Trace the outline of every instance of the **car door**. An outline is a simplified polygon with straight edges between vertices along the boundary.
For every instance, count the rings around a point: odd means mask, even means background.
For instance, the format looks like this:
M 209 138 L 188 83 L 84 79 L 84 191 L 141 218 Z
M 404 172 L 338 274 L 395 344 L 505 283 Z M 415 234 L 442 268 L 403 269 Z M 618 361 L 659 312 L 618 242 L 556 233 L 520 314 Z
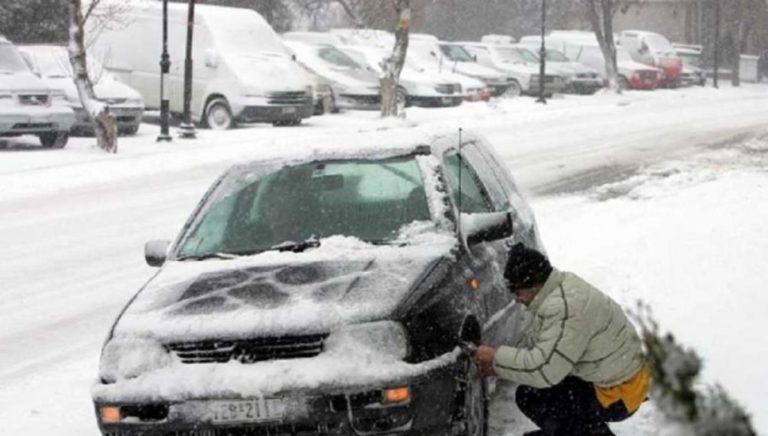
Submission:
M 481 299 L 484 312 L 482 323 L 484 342 L 494 345 L 508 343 L 509 334 L 504 330 L 507 323 L 504 315 L 509 312 L 514 303 L 504 284 L 503 273 L 508 245 L 508 238 L 496 241 L 482 242 L 469 247 L 470 252 L 466 264 L 469 275 Z M 451 186 L 454 204 L 461 205 L 460 210 L 464 213 L 488 213 L 508 210 L 509 202 L 498 182 L 486 175 L 489 170 L 482 155 L 473 143 L 467 143 L 462 147 L 460 159 L 456 149 L 447 151 L 442 158 L 447 180 Z M 461 197 L 459 197 L 459 176 L 461 180 Z M 461 176 L 458 175 L 461 166 Z

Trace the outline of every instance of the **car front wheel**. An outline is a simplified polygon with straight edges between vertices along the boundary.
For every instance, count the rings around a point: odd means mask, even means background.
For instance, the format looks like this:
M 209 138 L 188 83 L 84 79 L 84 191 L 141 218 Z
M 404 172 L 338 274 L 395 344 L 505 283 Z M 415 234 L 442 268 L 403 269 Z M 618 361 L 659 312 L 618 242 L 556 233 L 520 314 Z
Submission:
M 235 121 L 228 103 L 224 98 L 216 98 L 208 103 L 205 113 L 205 122 L 208 127 L 214 130 L 225 130 L 234 127 Z
M 68 141 L 69 136 L 69 132 L 63 131 L 59 132 L 49 132 L 40 134 L 39 137 L 41 144 L 44 148 L 64 148 Z
M 459 378 L 459 388 L 457 402 L 459 409 L 457 416 L 460 431 L 456 434 L 460 436 L 486 436 L 488 428 L 488 412 L 487 383 L 480 375 L 477 365 L 468 357 L 462 357 L 464 369 L 463 373 Z
M 522 88 L 520 84 L 515 80 L 513 80 L 510 84 L 510 85 L 504 93 L 503 95 L 506 97 L 517 97 L 521 95 L 522 93 Z

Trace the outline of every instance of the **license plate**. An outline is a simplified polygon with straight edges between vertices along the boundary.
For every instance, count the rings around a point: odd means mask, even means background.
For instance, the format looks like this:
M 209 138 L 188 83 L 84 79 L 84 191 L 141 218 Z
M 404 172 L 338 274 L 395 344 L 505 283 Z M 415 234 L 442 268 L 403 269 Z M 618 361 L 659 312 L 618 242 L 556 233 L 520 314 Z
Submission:
M 443 104 L 452 104 L 453 100 L 453 98 L 449 97 L 442 97 L 441 100 Z
M 275 421 L 284 418 L 285 414 L 285 405 L 281 399 L 273 398 L 267 398 L 265 399 L 221 401 L 213 401 L 209 403 L 212 422 L 217 423 L 254 422 Z
M 293 107 L 286 107 L 282 108 L 282 113 L 285 114 L 293 114 L 297 112 L 297 108 Z

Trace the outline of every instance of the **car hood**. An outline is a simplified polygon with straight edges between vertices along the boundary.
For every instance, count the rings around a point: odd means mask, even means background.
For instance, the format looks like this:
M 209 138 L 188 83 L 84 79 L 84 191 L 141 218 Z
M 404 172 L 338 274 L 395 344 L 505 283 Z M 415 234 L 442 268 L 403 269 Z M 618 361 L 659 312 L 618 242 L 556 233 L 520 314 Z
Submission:
M 435 235 L 430 244 L 413 244 L 405 246 L 374 246 L 355 239 L 338 237 L 326 239 L 319 248 L 302 253 L 268 252 L 232 260 L 169 261 L 137 295 L 115 325 L 113 336 L 151 336 L 163 343 L 218 338 L 235 338 L 326 333 L 348 324 L 386 319 L 420 282 L 425 273 L 440 259 L 450 255 L 457 242 L 449 235 Z
M 103 78 L 94 84 L 94 91 L 98 99 L 111 100 L 118 100 L 137 99 L 142 98 L 140 94 L 132 88 L 112 78 Z M 79 101 L 79 95 L 76 87 L 71 77 L 47 77 L 43 79 L 51 89 L 62 90 L 71 101 Z
M 7 90 L 14 92 L 30 91 L 46 93 L 50 92 L 49 87 L 37 76 L 31 72 L 25 72 L 18 72 L 7 74 L 0 74 L 0 89 Z
M 455 72 L 453 66 L 453 62 L 448 61 L 449 71 L 468 75 L 475 77 L 494 77 L 503 78 L 504 74 L 492 68 L 484 66 L 474 62 L 456 62 Z
M 265 52 L 255 54 L 249 53 L 229 54 L 224 58 L 243 85 L 259 89 L 266 93 L 273 92 L 305 90 L 307 86 L 311 86 L 311 81 L 299 66 L 293 61 L 282 54 Z
M 653 71 L 658 72 L 659 70 L 657 68 L 641 63 L 633 61 L 617 61 L 617 67 L 619 71 L 626 74 L 630 73 L 634 71 Z

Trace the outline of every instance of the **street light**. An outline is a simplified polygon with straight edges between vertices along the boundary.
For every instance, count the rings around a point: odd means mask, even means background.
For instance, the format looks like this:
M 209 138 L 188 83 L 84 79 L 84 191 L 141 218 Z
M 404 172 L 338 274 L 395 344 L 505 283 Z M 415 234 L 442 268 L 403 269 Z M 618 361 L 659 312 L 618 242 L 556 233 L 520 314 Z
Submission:
M 196 139 L 196 134 L 195 127 L 192 118 L 191 112 L 192 84 L 193 68 L 192 51 L 194 28 L 194 16 L 195 0 L 189 0 L 188 7 L 187 35 L 185 64 L 184 87 L 184 121 L 180 126 L 180 137 L 187 139 Z
M 541 43 L 539 59 L 540 59 L 539 84 L 539 98 L 535 101 L 545 104 L 547 103 L 545 96 L 545 82 L 546 60 L 546 46 L 545 42 L 546 24 L 546 0 L 542 0 L 541 30 Z
M 160 64 L 161 70 L 160 97 L 161 98 L 160 107 L 161 112 L 160 119 L 160 124 L 161 132 L 157 138 L 157 142 L 169 142 L 173 139 L 169 134 L 169 101 L 165 95 L 166 85 L 171 63 L 168 51 L 168 0 L 163 0 L 163 47 Z

